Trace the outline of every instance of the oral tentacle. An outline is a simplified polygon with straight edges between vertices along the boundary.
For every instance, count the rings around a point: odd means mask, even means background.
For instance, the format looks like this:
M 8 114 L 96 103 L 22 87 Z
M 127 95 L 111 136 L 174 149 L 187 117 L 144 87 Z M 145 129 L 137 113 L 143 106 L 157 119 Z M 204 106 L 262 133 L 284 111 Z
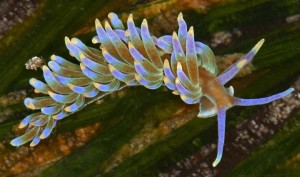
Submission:
M 219 76 L 217 78 L 220 84 L 224 85 L 225 84 L 229 81 L 245 66 L 253 59 L 256 54 L 263 44 L 265 40 L 263 39 L 261 39 L 249 52 L 238 61 L 232 65 L 227 69 Z
M 213 163 L 213 167 L 217 166 L 220 161 L 222 157 L 224 145 L 225 137 L 225 132 L 226 116 L 226 109 L 222 108 L 223 109 L 218 110 L 218 143 L 217 152 L 217 156 L 214 162 Z
M 250 99 L 246 99 L 238 98 L 234 97 L 234 105 L 240 106 L 244 106 L 259 105 L 268 103 L 276 100 L 286 96 L 295 90 L 293 89 L 295 88 L 290 88 L 285 91 L 268 97 L 262 98 Z

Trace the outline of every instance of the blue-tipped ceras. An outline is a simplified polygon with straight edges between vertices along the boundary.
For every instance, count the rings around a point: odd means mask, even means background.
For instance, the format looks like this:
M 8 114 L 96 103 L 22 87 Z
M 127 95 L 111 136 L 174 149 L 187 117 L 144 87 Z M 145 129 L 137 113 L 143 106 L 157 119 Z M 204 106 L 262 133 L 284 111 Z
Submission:
M 31 141 L 30 146 L 35 146 L 43 139 L 47 138 L 58 121 L 79 110 L 88 104 L 124 87 L 142 85 L 150 89 L 156 89 L 163 85 L 172 90 L 175 95 L 179 95 L 186 104 L 199 104 L 200 109 L 198 117 L 202 118 L 211 117 L 217 114 L 218 120 L 218 142 L 217 157 L 213 163 L 214 167 L 220 162 L 223 150 L 225 134 L 226 110 L 234 106 L 245 106 L 265 104 L 283 97 L 291 93 L 295 89 L 291 88 L 283 92 L 265 98 L 251 99 L 243 99 L 235 97 L 233 87 L 225 88 L 224 84 L 233 78 L 244 66 L 248 64 L 263 44 L 264 39 L 260 40 L 247 54 L 217 77 L 217 68 L 214 55 L 210 48 L 204 44 L 194 40 L 194 29 L 190 26 L 189 31 L 181 13 L 178 17 L 179 30 L 171 35 L 167 35 L 157 38 L 149 33 L 147 21 L 143 20 L 140 28 L 135 26 L 132 15 L 129 15 L 126 27 L 115 13 L 109 13 L 109 22 L 105 21 L 104 26 L 96 19 L 96 27 L 97 34 L 91 42 L 100 44 L 100 50 L 86 46 L 77 38 L 70 39 L 66 37 L 65 42 L 71 56 L 75 57 L 81 64 L 72 63 L 57 55 L 52 55 L 48 65 L 42 67 L 45 83 L 34 78 L 30 79 L 30 84 L 35 88 L 35 92 L 45 94 L 45 97 L 27 98 L 23 101 L 28 108 L 41 111 L 27 116 L 22 121 L 18 127 L 23 128 L 27 126 L 25 134 L 12 140 L 11 144 L 16 147 Z

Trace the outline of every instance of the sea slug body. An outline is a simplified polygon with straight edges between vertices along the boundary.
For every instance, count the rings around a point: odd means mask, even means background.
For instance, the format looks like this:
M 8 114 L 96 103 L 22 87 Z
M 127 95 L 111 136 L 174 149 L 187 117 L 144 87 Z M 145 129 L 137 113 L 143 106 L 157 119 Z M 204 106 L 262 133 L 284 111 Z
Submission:
M 234 97 L 234 87 L 225 88 L 224 85 L 230 80 L 245 66 L 249 63 L 264 43 L 264 39 L 260 40 L 247 54 L 221 74 L 217 76 L 217 68 L 213 52 L 207 45 L 194 40 L 194 30 L 192 26 L 188 29 L 181 12 L 178 17 L 179 30 L 171 35 L 166 35 L 158 38 L 149 33 L 147 21 L 143 20 L 140 28 L 135 26 L 132 15 L 128 16 L 127 25 L 124 25 L 115 13 L 110 13 L 108 17 L 110 22 L 105 21 L 104 26 L 96 19 L 96 35 L 91 42 L 100 44 L 100 50 L 89 47 L 76 38 L 70 39 L 66 37 L 65 42 L 71 56 L 75 57 L 81 64 L 75 64 L 57 55 L 52 55 L 48 65 L 42 66 L 45 82 L 32 78 L 29 82 L 34 88 L 36 93 L 42 93 L 47 96 L 32 98 L 25 98 L 24 103 L 29 109 L 41 111 L 27 116 L 21 121 L 19 128 L 27 127 L 25 134 L 12 140 L 11 144 L 16 147 L 31 141 L 30 146 L 35 146 L 43 139 L 48 137 L 58 121 L 78 111 L 87 105 L 113 92 L 120 90 L 125 87 L 142 85 L 150 89 L 156 89 L 164 85 L 175 95 L 179 95 L 186 104 L 199 104 L 199 112 L 198 117 L 202 118 L 211 117 L 217 114 L 218 120 L 218 140 L 217 159 L 212 163 L 215 167 L 220 161 L 222 156 L 225 137 L 226 110 L 234 106 L 245 106 L 265 104 L 283 97 L 291 93 L 294 89 L 290 88 L 283 92 L 265 98 L 251 99 L 243 99 Z

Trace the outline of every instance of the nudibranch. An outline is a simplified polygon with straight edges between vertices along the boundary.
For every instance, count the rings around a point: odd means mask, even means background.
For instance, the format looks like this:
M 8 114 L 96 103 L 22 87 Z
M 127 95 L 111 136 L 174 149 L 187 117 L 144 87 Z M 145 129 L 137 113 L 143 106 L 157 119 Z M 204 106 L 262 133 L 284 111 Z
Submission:
M 115 13 L 109 13 L 108 17 L 109 21 L 105 21 L 104 26 L 96 19 L 96 29 L 97 35 L 91 40 L 95 44 L 100 44 L 99 49 L 89 47 L 76 38 L 70 39 L 66 37 L 65 42 L 71 56 L 78 60 L 79 64 L 73 63 L 57 55 L 52 55 L 48 65 L 42 66 L 45 82 L 32 78 L 29 82 L 34 88 L 36 93 L 42 93 L 46 96 L 25 99 L 24 104 L 30 109 L 39 111 L 24 118 L 20 123 L 19 128 L 27 127 L 25 134 L 12 140 L 10 145 L 19 146 L 31 141 L 30 146 L 35 146 L 43 139 L 48 137 L 58 121 L 78 111 L 88 104 L 124 87 L 141 85 L 151 89 L 156 89 L 164 85 L 176 95 L 180 95 L 181 99 L 188 104 L 199 104 L 199 112 L 198 117 L 202 118 L 211 117 L 217 114 L 218 124 L 218 140 L 217 157 L 213 163 L 214 167 L 220 162 L 223 150 L 225 134 L 226 110 L 234 106 L 245 106 L 265 104 L 283 97 L 291 93 L 294 89 L 290 88 L 283 92 L 265 98 L 251 99 L 243 99 L 234 97 L 234 87 L 225 88 L 224 85 L 236 75 L 243 67 L 249 63 L 264 43 L 264 39 L 260 40 L 249 52 L 220 75 L 217 75 L 217 68 L 213 52 L 208 46 L 195 40 L 193 26 L 188 29 L 181 12 L 177 18 L 179 29 L 171 35 L 167 35 L 157 38 L 149 32 L 147 22 L 144 18 L 140 28 L 135 26 L 131 13 L 127 21 L 127 25 L 124 25 Z

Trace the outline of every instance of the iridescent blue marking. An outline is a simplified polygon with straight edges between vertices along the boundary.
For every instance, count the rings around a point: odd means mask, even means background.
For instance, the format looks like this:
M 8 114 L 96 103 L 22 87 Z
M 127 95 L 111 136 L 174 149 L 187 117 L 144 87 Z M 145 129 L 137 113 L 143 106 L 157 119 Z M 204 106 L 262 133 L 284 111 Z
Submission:
M 49 90 L 50 92 L 50 87 L 41 81 L 38 80 L 34 78 L 31 78 L 29 81 L 30 85 L 31 85 L 37 90 L 42 93 L 47 94 L 48 92 Z
M 27 126 L 32 118 L 42 115 L 39 111 L 38 113 L 34 113 L 27 116 L 23 119 L 19 125 L 19 128 L 23 128 Z
M 103 50 L 103 55 L 107 62 L 111 64 L 114 68 L 121 72 L 126 73 L 132 73 L 134 72 L 134 68 L 132 66 L 125 63 L 119 60 L 111 55 L 107 52 L 105 51 L 107 50 Z
M 60 103 L 67 104 L 65 103 L 70 103 L 74 101 L 78 98 L 79 94 L 74 92 L 68 95 L 58 94 L 53 92 L 49 92 L 49 94 L 51 97 L 51 98 Z
M 173 34 L 172 39 L 174 52 L 181 54 L 183 56 L 184 56 L 184 52 L 179 40 L 177 35 L 176 32 L 173 32 Z
M 134 45 L 137 49 L 141 50 L 144 49 L 143 45 L 136 27 L 135 26 L 134 22 L 132 18 L 132 14 L 130 14 L 127 21 L 127 26 L 129 34 L 130 41 L 132 41 L 133 47 Z
M 118 18 L 117 14 L 116 14 L 112 12 L 108 14 L 108 16 L 114 28 L 119 29 L 124 29 L 124 27 L 122 21 Z
M 158 82 L 154 85 L 146 85 L 145 87 L 151 90 L 154 90 L 159 88 L 162 84 L 162 82 Z
M 32 140 L 35 136 L 39 130 L 39 127 L 34 127 L 27 132 L 21 136 L 12 140 L 10 143 L 11 145 L 16 146 L 20 146 Z
M 108 74 L 110 73 L 108 68 L 107 65 L 104 65 L 94 61 L 86 57 L 82 58 L 81 59 L 82 63 L 87 67 L 95 72 L 99 73 L 100 74 Z
M 187 26 L 183 18 L 183 16 L 181 12 L 178 16 L 177 20 L 178 22 L 179 27 L 178 32 L 178 37 L 182 46 L 185 46 L 185 44 L 187 36 Z
M 140 62 L 144 60 L 146 60 L 144 56 L 143 58 L 143 56 L 131 43 L 131 46 L 129 42 L 129 50 L 131 54 L 135 60 Z
M 174 83 L 167 78 L 164 78 L 164 82 L 168 89 L 173 90 L 177 90 L 175 83 Z
M 164 40 L 160 38 L 158 38 L 155 42 L 155 44 L 166 52 L 168 53 L 172 53 L 173 49 L 173 46 L 172 45 L 168 43 Z
M 134 64 L 136 72 L 144 79 L 148 81 L 157 82 L 162 80 L 163 75 L 152 75 L 146 71 L 145 71 L 144 67 L 137 62 L 134 63 L 136 64 Z
M 178 63 L 175 52 L 173 51 L 171 55 L 170 65 L 171 71 L 172 69 L 172 73 L 176 74 L 177 73 L 176 68 L 177 70 L 177 63 Z
M 99 20 L 96 20 L 96 31 L 98 35 L 100 41 L 104 48 L 110 53 L 114 56 L 116 57 L 120 57 L 119 55 L 115 49 L 106 32 L 102 26 Z
M 150 89 L 155 89 L 160 87 L 162 83 L 163 82 L 151 82 L 144 79 L 139 76 L 138 76 L 137 80 L 140 84 L 145 86 L 146 87 Z
M 41 112 L 47 115 L 51 115 L 56 114 L 60 111 L 61 111 L 61 109 L 63 105 L 61 104 L 57 104 L 53 106 L 43 107 L 41 110 Z
M 52 131 L 56 124 L 56 121 L 54 119 L 50 118 L 50 121 L 49 121 L 39 137 L 40 139 L 44 139 L 48 137 Z
M 125 37 L 125 31 L 120 29 L 115 29 L 117 30 L 114 30 L 122 40 L 126 43 L 130 42 L 129 41 L 129 39 L 126 35 Z
M 93 89 L 89 92 L 85 94 L 83 95 L 88 98 L 92 98 L 96 96 L 99 92 L 99 90 L 95 88 Z
M 141 64 L 142 63 L 136 62 L 134 64 L 136 72 L 141 76 L 143 76 L 143 77 L 151 75 L 152 74 L 148 72 Z
M 156 48 L 151 36 L 150 37 L 150 33 L 148 29 L 147 21 L 144 19 L 141 26 L 141 36 L 143 43 L 145 47 L 146 52 L 148 55 L 150 59 L 154 64 L 156 67 L 161 68 L 163 67 L 163 64 L 161 59 Z
M 187 76 L 182 69 L 181 65 L 179 64 L 181 63 L 178 63 L 177 72 L 177 76 L 180 82 L 181 83 L 182 83 L 184 87 L 189 88 L 189 91 L 194 94 L 199 92 L 200 90 L 201 92 L 201 88 L 197 85 L 192 83 L 188 77 Z
M 94 86 L 99 90 L 105 92 L 112 92 L 118 90 L 118 89 L 120 85 L 120 84 L 119 80 L 116 79 L 111 82 L 107 84 L 98 84 L 98 83 L 96 84 L 95 82 Z
M 80 71 L 80 69 L 79 65 L 73 63 L 68 61 L 65 59 L 57 55 L 52 55 L 51 58 L 52 61 L 54 61 L 60 65 L 65 67 L 76 71 Z
M 45 116 L 42 116 L 37 120 L 31 123 L 35 124 L 33 125 L 36 126 L 42 126 L 46 124 L 49 120 L 49 116 L 43 115 Z
M 82 96 L 80 96 L 74 103 L 65 108 L 65 111 L 69 112 L 73 112 L 78 110 L 82 105 L 83 107 L 84 101 L 84 97 Z
M 70 39 L 67 37 L 65 37 L 65 44 L 70 53 L 78 60 L 80 61 L 79 53 L 80 51 L 75 45 L 71 43 Z
M 180 93 L 181 94 L 186 95 L 190 94 L 189 90 L 186 89 L 178 79 L 175 83 L 176 83 L 176 86 L 178 90 Z
M 161 37 L 160 38 L 167 42 L 171 44 L 173 43 L 172 40 L 172 36 L 170 35 L 165 35 Z
M 56 120 L 60 120 L 66 117 L 67 115 L 67 113 L 63 110 L 58 114 L 54 115 L 52 118 Z
M 54 61 L 50 61 L 49 60 L 48 65 L 51 69 L 51 70 L 57 74 L 62 76 L 74 78 L 78 77 L 82 77 L 84 76 L 82 72 L 78 70 L 78 71 L 70 69 L 69 69 L 58 64 L 58 63 Z
M 112 75 L 116 78 L 123 82 L 127 82 L 135 80 L 134 79 L 134 74 L 126 74 L 121 72 L 116 69 L 111 65 L 110 66 L 111 69 L 110 70 Z
M 40 109 L 45 106 L 42 105 L 48 104 L 46 105 L 51 105 L 55 104 L 55 101 L 54 100 L 47 96 L 43 97 L 37 97 L 33 99 L 31 98 L 25 98 L 24 101 L 24 105 L 27 107 L 31 109 Z
M 104 46 L 111 45 L 112 45 L 110 40 L 109 37 L 108 37 L 106 32 L 102 26 L 99 20 L 96 20 L 96 31 L 98 35 L 98 37 L 100 41 L 100 43 L 104 45 Z
M 140 62 L 136 61 L 134 62 L 136 62 L 142 66 L 146 72 L 147 72 L 151 75 L 156 76 L 162 76 L 163 74 L 163 70 L 160 69 L 153 65 L 153 63 L 152 63 L 148 60 L 144 60 Z
M 164 63 L 164 76 L 165 74 L 164 82 L 167 87 L 171 90 L 177 90 L 175 83 L 175 77 L 170 68 L 169 61 L 166 59 Z
M 128 50 L 127 46 L 123 43 L 119 37 L 115 32 L 110 26 L 109 23 L 105 23 L 105 27 L 107 34 L 111 41 L 113 41 L 112 43 L 115 48 L 120 56 L 120 59 L 123 59 L 125 62 L 129 64 L 133 64 L 133 60 L 134 61 Z
M 199 103 L 199 99 L 195 99 L 191 98 L 186 95 L 182 94 L 180 94 L 181 99 L 187 104 L 192 104 Z
M 72 91 L 67 87 L 59 83 L 54 76 L 47 66 L 44 65 L 43 68 L 43 75 L 49 87 L 56 92 L 64 94 L 72 93 Z
M 56 79 L 60 84 L 65 85 L 69 84 L 71 82 L 72 78 L 65 77 L 58 75 L 54 75 Z
M 175 77 L 173 73 L 170 68 L 170 65 L 168 60 L 165 60 L 164 73 L 165 75 L 170 81 L 175 82 Z
M 79 49 L 81 50 L 79 51 L 84 51 L 90 53 L 91 53 L 89 49 L 82 41 L 77 38 L 72 38 L 71 41 L 73 45 L 74 45 Z
M 32 141 L 30 144 L 31 148 L 32 147 L 36 145 L 40 142 L 40 139 L 37 135 Z
M 111 74 L 103 75 L 97 74 L 99 73 L 94 72 L 88 68 L 86 67 L 82 64 L 80 64 L 80 66 L 82 70 L 82 71 L 87 77 L 96 82 L 103 83 L 111 82 L 114 78 Z
M 135 79 L 134 81 L 126 82 L 126 85 L 129 86 L 135 86 L 139 85 L 137 81 Z
M 68 84 L 79 85 L 81 86 L 82 85 L 90 84 L 92 81 L 88 78 L 84 76 L 85 77 L 71 78 L 65 77 L 54 74 L 54 75 L 58 82 L 62 84 L 63 85 L 67 86 Z
M 70 89 L 71 89 L 75 92 L 80 94 L 84 94 L 88 93 L 94 89 L 94 87 L 91 83 L 91 85 L 83 86 L 78 86 L 70 84 L 69 85 Z
M 91 89 L 94 88 L 90 86 L 92 85 L 84 86 L 80 86 L 70 85 L 69 87 L 75 92 L 81 94 L 85 94 L 83 93 L 89 92 L 87 91 Z
M 193 84 L 198 85 L 199 85 L 199 77 L 198 72 L 197 59 L 195 46 L 194 39 L 194 34 L 193 27 L 191 27 L 188 33 L 186 40 L 186 57 L 188 73 L 190 79 Z

